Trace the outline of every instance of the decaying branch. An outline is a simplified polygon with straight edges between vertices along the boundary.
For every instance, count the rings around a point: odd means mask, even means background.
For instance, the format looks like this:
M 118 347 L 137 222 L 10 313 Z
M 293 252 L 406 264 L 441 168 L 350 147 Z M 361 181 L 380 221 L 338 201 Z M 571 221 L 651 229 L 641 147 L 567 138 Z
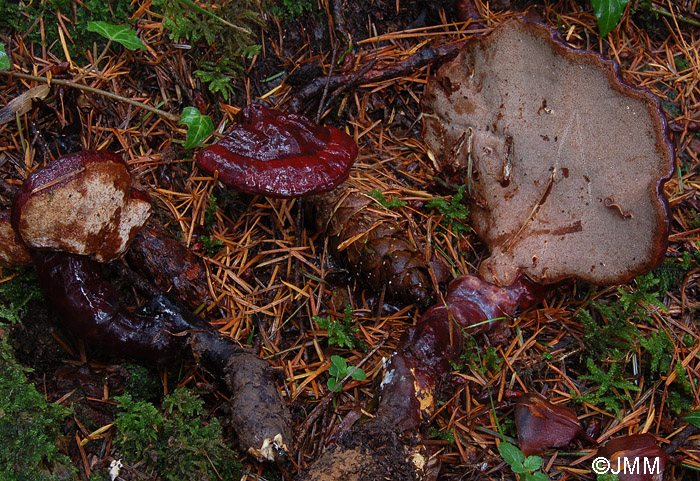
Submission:
M 216 332 L 211 326 L 162 295 L 157 296 L 138 312 L 133 312 L 121 303 L 115 287 L 102 278 L 98 263 L 85 256 L 56 252 L 44 252 L 34 251 L 32 256 L 46 302 L 63 320 L 67 327 L 95 346 L 108 353 L 152 363 L 164 363 L 184 355 L 186 346 L 191 346 L 195 355 L 226 384 L 231 394 L 232 424 L 237 434 L 240 448 L 261 460 L 277 460 L 286 455 L 291 438 L 291 417 L 276 388 L 273 374 L 266 362 Z
M 362 75 L 358 76 L 353 72 L 346 74 L 342 74 L 320 77 L 310 83 L 297 93 L 289 106 L 292 111 L 299 112 L 303 110 L 305 105 L 311 98 L 320 97 L 326 87 L 330 93 L 340 88 L 346 89 L 354 85 L 371 82 L 378 82 L 407 75 L 424 66 L 434 62 L 448 58 L 456 54 L 459 49 L 464 43 L 460 42 L 438 47 L 426 47 L 415 54 L 392 66 L 384 66 L 367 70 Z

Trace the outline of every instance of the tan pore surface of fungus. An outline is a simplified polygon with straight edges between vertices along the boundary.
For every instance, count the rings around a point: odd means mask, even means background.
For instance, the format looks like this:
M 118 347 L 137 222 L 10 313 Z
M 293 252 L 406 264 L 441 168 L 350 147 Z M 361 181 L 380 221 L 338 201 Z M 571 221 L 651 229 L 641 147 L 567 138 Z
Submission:
M 0 211 L 0 267 L 14 267 L 31 264 L 31 256 L 29 250 L 21 242 L 10 222 L 10 210 L 5 211 Z
M 16 196 L 13 207 L 13 224 L 25 243 L 33 248 L 57 250 L 82 255 L 89 255 L 101 262 L 113 260 L 125 252 L 130 242 L 150 216 L 151 206 L 145 194 L 132 188 L 130 174 L 124 161 L 114 153 L 103 151 L 74 153 L 60 158 L 47 167 L 29 177 Z
M 480 274 L 488 281 L 508 286 L 520 271 L 544 285 L 573 277 L 597 284 L 623 283 L 655 266 L 665 253 L 668 230 L 667 206 L 661 190 L 671 173 L 673 158 L 658 100 L 649 93 L 628 86 L 620 80 L 616 65 L 594 53 L 570 49 L 550 28 L 518 18 L 499 26 L 495 31 L 468 44 L 429 81 L 423 100 L 424 139 L 439 168 L 460 176 L 473 196 L 472 227 L 489 247 L 492 256 L 481 264 Z

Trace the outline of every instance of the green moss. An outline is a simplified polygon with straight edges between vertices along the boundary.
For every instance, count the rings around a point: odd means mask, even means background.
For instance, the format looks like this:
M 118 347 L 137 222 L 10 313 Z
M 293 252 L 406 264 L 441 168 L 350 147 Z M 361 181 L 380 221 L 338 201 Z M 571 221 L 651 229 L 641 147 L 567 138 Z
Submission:
M 666 403 L 669 409 L 677 415 L 683 412 L 687 412 L 692 410 L 694 406 L 693 387 L 697 388 L 697 379 L 691 379 L 688 374 L 686 368 L 680 362 L 675 365 L 676 380 L 669 388 L 666 398 Z
M 453 233 L 457 235 L 467 232 L 469 229 L 464 223 L 469 215 L 469 211 L 465 203 L 465 197 L 466 185 L 463 185 L 458 188 L 456 193 L 448 201 L 442 198 L 435 198 L 429 201 L 424 207 L 428 210 L 437 210 L 443 217 L 441 224 L 446 228 L 451 227 Z
M 681 72 L 686 70 L 690 68 L 691 65 L 688 59 L 685 58 L 681 55 L 678 55 L 674 56 L 674 61 L 675 67 L 677 72 Z
M 116 0 L 108 2 L 101 0 L 84 0 L 77 2 L 70 0 L 40 0 L 15 2 L 11 0 L 0 0 L 0 15 L 4 15 L 2 31 L 6 33 L 16 32 L 24 36 L 34 43 L 36 53 L 40 51 L 42 43 L 55 55 L 62 59 L 64 55 L 58 33 L 59 22 L 58 17 L 59 12 L 69 20 L 64 22 L 74 43 L 66 39 L 69 52 L 74 60 L 83 59 L 85 50 L 91 49 L 94 42 L 100 45 L 106 45 L 106 40 L 98 35 L 87 31 L 87 22 L 92 21 L 105 21 L 117 24 L 128 24 L 135 7 L 127 0 Z M 43 43 L 38 19 L 43 19 L 45 37 Z
M 385 209 L 392 209 L 399 208 L 403 206 L 407 205 L 407 202 L 395 197 L 390 200 L 386 199 L 382 191 L 376 189 L 369 191 L 369 195 L 376 199 Z
M 256 2 L 252 0 L 225 0 L 221 2 L 205 2 L 197 3 L 190 0 L 153 0 L 153 7 L 163 15 L 163 27 L 170 32 L 170 37 L 173 41 L 188 42 L 193 45 L 204 42 L 208 45 L 205 55 L 198 59 L 198 64 L 194 74 L 206 84 L 211 92 L 220 93 L 227 102 L 230 95 L 234 92 L 235 80 L 244 70 L 244 59 L 250 58 L 262 51 L 253 28 L 264 24 L 256 10 Z
M 431 427 L 428 431 L 428 437 L 431 439 L 437 439 L 449 442 L 450 443 L 454 443 L 455 441 L 454 433 L 454 429 L 445 429 L 439 430 L 435 427 Z
M 222 240 L 213 239 L 208 236 L 201 236 L 200 239 L 203 245 L 206 256 L 213 257 L 223 247 L 224 243 Z
M 21 323 L 21 317 L 25 307 L 32 301 L 38 299 L 42 298 L 36 274 L 32 269 L 17 269 L 15 277 L 9 280 L 0 284 L 0 320 L 8 321 L 13 324 L 17 324 Z
M 28 382 L 25 373 L 26 369 L 17 364 L 5 339 L 0 340 L 0 440 L 0 478 L 4 481 L 56 481 L 74 478 L 75 470 L 71 465 L 68 457 L 58 451 L 57 442 L 59 434 L 59 427 L 71 411 L 61 406 L 47 402 L 34 385 Z
M 126 391 L 138 400 L 149 401 L 154 401 L 158 399 L 162 392 L 161 382 L 156 372 L 145 367 L 139 364 L 127 364 L 126 367 L 129 377 L 126 384 Z
M 641 347 L 647 351 L 651 357 L 649 367 L 652 374 L 660 374 L 664 375 L 669 371 L 673 357 L 674 347 L 673 343 L 664 330 L 660 330 L 651 334 L 649 338 L 645 338 L 640 335 L 639 340 Z
M 162 479 L 173 481 L 240 480 L 242 476 L 242 466 L 231 449 L 224 441 L 221 426 L 216 418 L 208 419 L 204 413 L 202 400 L 192 391 L 180 389 L 165 397 L 160 408 L 147 401 L 137 401 L 129 393 L 115 398 L 119 403 L 120 410 L 114 422 L 119 432 L 115 441 L 116 447 L 128 463 L 144 462 L 158 473 Z
M 587 367 L 590 374 L 578 376 L 580 381 L 591 381 L 589 392 L 579 396 L 572 391 L 572 396 L 576 402 L 586 402 L 596 405 L 603 405 L 605 409 L 615 411 L 619 418 L 621 415 L 622 403 L 631 401 L 631 397 L 624 392 L 629 391 L 640 391 L 640 388 L 634 383 L 623 378 L 623 374 L 620 362 L 613 362 L 607 372 L 600 368 L 592 358 L 587 358 Z M 623 356 L 618 351 L 614 357 L 618 359 Z
M 320 329 L 328 330 L 328 345 L 336 345 L 342 348 L 353 349 L 358 348 L 366 350 L 366 346 L 364 342 L 357 338 L 356 334 L 360 330 L 355 325 L 352 315 L 352 307 L 348 304 L 345 309 L 344 316 L 342 320 L 331 319 L 330 316 L 323 318 L 319 316 L 313 316 L 312 320 L 317 323 Z
M 265 8 L 268 12 L 279 18 L 297 19 L 307 14 L 313 13 L 318 11 L 318 9 L 315 1 L 311 0 L 282 0 L 280 1 L 269 1 L 267 6 Z

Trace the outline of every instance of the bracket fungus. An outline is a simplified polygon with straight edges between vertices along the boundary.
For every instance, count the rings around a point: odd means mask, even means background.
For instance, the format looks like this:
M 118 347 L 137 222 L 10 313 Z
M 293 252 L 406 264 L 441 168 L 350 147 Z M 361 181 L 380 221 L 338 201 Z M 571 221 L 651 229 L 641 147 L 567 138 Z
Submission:
M 570 277 L 601 285 L 623 283 L 655 266 L 665 254 L 668 225 L 667 205 L 662 190 L 672 171 L 673 154 L 658 100 L 649 93 L 622 82 L 617 65 L 595 53 L 571 49 L 552 29 L 520 18 L 500 25 L 492 33 L 469 42 L 454 60 L 444 65 L 428 84 L 423 98 L 424 140 L 439 168 L 459 177 L 475 200 L 472 215 L 472 227 L 489 248 L 492 256 L 481 265 L 482 278 L 500 285 L 509 285 L 520 271 L 538 283 L 551 284 Z
M 290 198 L 330 191 L 346 179 L 358 152 L 357 146 L 351 137 L 337 128 L 320 126 L 300 114 L 278 112 L 257 104 L 250 104 L 240 112 L 239 122 L 221 141 L 202 150 L 197 154 L 196 161 L 199 168 L 212 175 L 218 174 L 218 179 L 227 185 L 245 193 L 266 195 L 271 197 Z
M 151 214 L 151 205 L 146 193 L 132 187 L 131 176 L 125 162 L 116 154 L 106 151 L 86 151 L 66 155 L 58 158 L 48 166 L 30 175 L 14 197 L 12 213 L 13 226 L 27 246 L 34 249 L 54 250 L 89 256 L 101 262 L 114 260 L 123 254 L 136 234 Z

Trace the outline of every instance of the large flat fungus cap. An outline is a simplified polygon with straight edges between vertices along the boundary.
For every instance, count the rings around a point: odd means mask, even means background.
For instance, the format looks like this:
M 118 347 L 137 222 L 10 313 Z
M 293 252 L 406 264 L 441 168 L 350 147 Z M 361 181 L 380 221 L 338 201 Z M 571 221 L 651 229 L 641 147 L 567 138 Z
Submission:
M 358 152 L 357 146 L 351 137 L 337 128 L 320 126 L 300 114 L 284 113 L 256 104 L 252 104 L 241 110 L 239 123 L 218 143 L 201 150 L 196 157 L 198 167 L 213 176 L 218 171 L 218 179 L 228 186 L 249 194 L 260 194 L 273 197 L 288 198 L 330 191 L 346 179 Z
M 622 82 L 616 65 L 597 54 L 571 49 L 548 27 L 516 18 L 464 47 L 455 59 L 442 67 L 428 83 L 423 100 L 424 140 L 441 169 L 459 176 L 474 198 L 472 227 L 490 248 L 491 257 L 482 264 L 480 274 L 488 281 L 508 286 L 520 271 L 543 285 L 574 277 L 596 284 L 615 284 L 625 282 L 655 266 L 665 253 L 669 225 L 663 185 L 671 175 L 673 155 L 657 98 Z
M 85 151 L 61 156 L 46 167 L 30 175 L 14 197 L 12 213 L 12 224 L 26 245 L 35 249 L 48 249 L 83 255 L 88 255 L 101 262 L 113 260 L 125 252 L 129 244 L 151 214 L 151 204 L 146 194 L 132 187 L 132 179 L 126 164 L 117 154 L 106 151 Z

